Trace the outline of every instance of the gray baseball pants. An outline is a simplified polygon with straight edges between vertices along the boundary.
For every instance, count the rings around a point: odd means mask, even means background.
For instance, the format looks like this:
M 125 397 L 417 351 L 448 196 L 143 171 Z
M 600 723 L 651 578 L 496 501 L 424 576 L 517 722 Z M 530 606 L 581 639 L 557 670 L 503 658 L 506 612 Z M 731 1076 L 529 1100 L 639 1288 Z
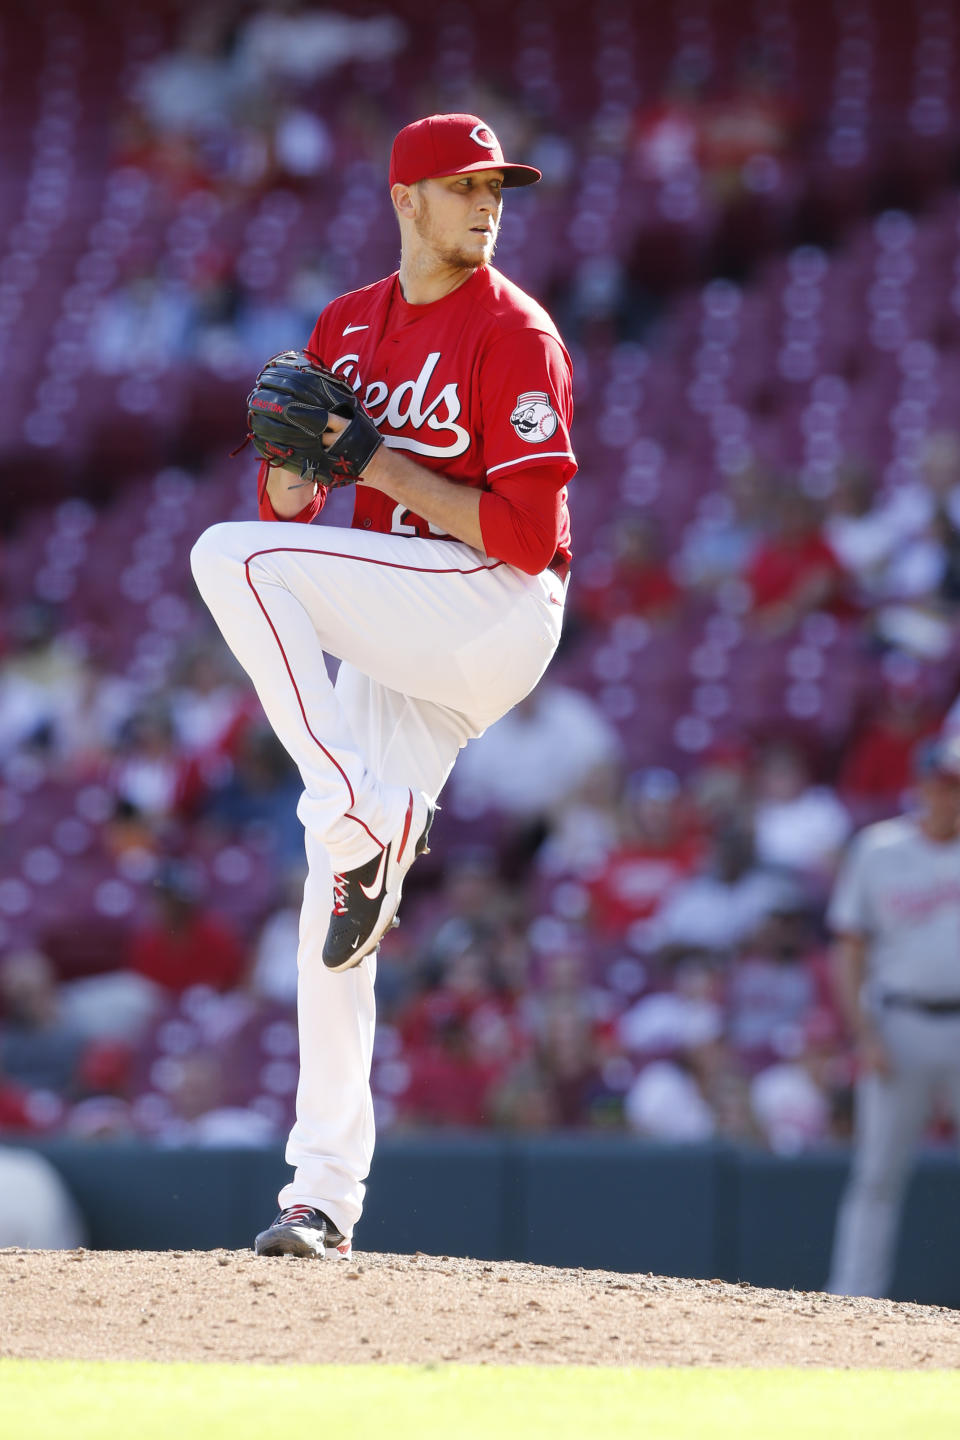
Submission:
M 887 1293 L 891 1281 L 904 1196 L 915 1153 L 938 1097 L 947 1105 L 960 1132 L 960 1015 L 932 1015 L 917 1010 L 883 1009 L 877 1022 L 892 1061 L 893 1073 L 885 1078 L 871 1073 L 861 1078 L 856 1087 L 855 1141 L 851 1174 L 838 1214 L 828 1289 L 831 1293 L 881 1297 Z

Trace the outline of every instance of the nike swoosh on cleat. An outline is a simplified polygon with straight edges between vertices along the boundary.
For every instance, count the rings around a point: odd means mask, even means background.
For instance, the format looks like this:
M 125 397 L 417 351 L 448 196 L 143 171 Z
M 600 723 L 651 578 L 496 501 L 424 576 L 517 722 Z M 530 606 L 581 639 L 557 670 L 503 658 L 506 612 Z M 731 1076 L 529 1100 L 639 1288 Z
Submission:
M 359 325 L 350 324 L 343 329 L 342 334 L 345 336 L 356 331 L 360 331 L 369 328 L 367 324 Z
M 381 851 L 380 859 L 373 886 L 369 888 L 361 882 L 358 882 L 359 890 L 370 900 L 375 900 L 383 891 L 383 880 L 388 846 Z

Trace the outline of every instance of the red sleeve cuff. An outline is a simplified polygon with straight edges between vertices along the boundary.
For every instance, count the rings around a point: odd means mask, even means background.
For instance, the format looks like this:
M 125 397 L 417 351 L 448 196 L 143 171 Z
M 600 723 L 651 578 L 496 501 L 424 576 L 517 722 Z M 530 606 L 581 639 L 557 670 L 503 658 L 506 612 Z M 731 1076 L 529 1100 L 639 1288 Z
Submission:
M 556 553 L 562 528 L 564 473 L 563 468 L 544 465 L 508 476 L 480 495 L 479 524 L 486 554 L 510 564 L 530 575 L 539 574 L 549 566 Z
M 277 521 L 281 518 L 276 515 L 267 493 L 266 488 L 268 467 L 265 462 L 261 462 L 258 472 L 257 486 L 259 519 L 266 521 Z M 293 517 L 288 517 L 287 523 L 309 523 L 322 511 L 327 495 L 327 487 L 319 485 L 316 496 L 312 498 L 304 508 Z

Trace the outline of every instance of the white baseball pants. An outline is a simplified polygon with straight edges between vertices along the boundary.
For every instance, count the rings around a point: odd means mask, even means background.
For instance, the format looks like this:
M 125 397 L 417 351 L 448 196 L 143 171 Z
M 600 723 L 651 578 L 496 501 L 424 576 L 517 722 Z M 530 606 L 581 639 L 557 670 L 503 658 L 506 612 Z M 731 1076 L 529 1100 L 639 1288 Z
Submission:
M 297 812 L 305 828 L 308 872 L 300 923 L 298 1008 L 301 1057 L 296 1119 L 285 1154 L 296 1175 L 278 1196 L 282 1207 L 301 1202 L 322 1209 L 348 1238 L 360 1216 L 374 1144 L 374 1120 L 369 1084 L 375 1020 L 375 956 L 339 975 L 326 970 L 321 958 L 332 902 L 332 874 L 370 860 L 401 826 L 410 786 L 437 798 L 459 751 L 534 688 L 559 643 L 565 586 L 551 571 L 532 578 L 459 542 L 279 522 L 221 523 L 204 532 L 190 554 L 196 583 L 227 643 L 250 677 L 273 729 L 298 767 L 305 787 Z M 328 679 L 326 654 L 342 661 L 335 685 Z
M 916 1011 L 886 1009 L 877 1021 L 894 1069 L 889 1078 L 871 1074 L 862 1077 L 856 1086 L 855 1146 L 851 1174 L 838 1214 L 828 1289 L 831 1293 L 880 1297 L 887 1295 L 892 1275 L 901 1212 L 912 1163 L 938 1094 L 947 1102 L 960 1128 L 960 1016 L 935 1016 Z

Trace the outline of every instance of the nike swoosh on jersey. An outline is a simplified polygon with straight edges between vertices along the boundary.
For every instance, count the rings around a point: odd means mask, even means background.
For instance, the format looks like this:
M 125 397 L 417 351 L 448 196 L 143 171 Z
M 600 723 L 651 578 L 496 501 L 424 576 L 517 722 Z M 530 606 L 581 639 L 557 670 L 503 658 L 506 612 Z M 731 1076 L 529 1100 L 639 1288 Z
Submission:
M 350 324 L 342 330 L 342 335 L 345 336 L 356 331 L 362 331 L 370 327 L 366 324 L 358 325 Z
M 359 888 L 368 900 L 374 900 L 382 893 L 384 873 L 387 855 L 387 846 L 381 851 L 380 860 L 373 884 L 370 888 L 358 881 Z

